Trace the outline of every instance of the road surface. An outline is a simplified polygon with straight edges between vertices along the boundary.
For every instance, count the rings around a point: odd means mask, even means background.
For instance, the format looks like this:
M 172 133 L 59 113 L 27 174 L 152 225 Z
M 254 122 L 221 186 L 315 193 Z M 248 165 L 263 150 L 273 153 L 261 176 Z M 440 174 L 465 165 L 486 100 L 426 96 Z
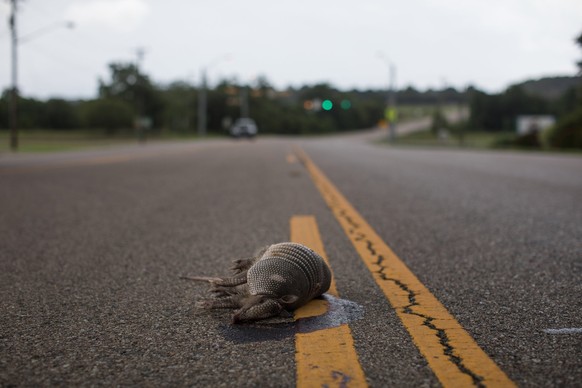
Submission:
M 4 386 L 81 385 L 301 386 L 320 383 L 314 376 L 305 380 L 298 371 L 330 368 L 331 386 L 452 386 L 456 385 L 576 387 L 582 378 L 582 161 L 581 157 L 530 153 L 405 149 L 369 144 L 377 133 L 312 139 L 260 138 L 254 141 L 215 140 L 190 143 L 171 143 L 36 156 L 0 155 L 0 384 Z M 207 285 L 178 279 L 182 274 L 225 275 L 232 259 L 247 257 L 266 244 L 300 238 L 300 234 L 323 247 L 334 273 L 338 293 L 324 301 L 327 318 L 305 318 L 302 325 L 288 321 L 231 326 L 229 311 L 200 311 L 193 306 Z M 319 345 L 322 355 L 303 354 L 300 335 L 324 336 L 342 328 Z M 357 372 L 343 372 L 342 357 L 356 357 L 346 363 Z M 398 306 L 398 297 L 411 301 L 407 306 Z M 492 364 L 491 371 L 478 368 Z

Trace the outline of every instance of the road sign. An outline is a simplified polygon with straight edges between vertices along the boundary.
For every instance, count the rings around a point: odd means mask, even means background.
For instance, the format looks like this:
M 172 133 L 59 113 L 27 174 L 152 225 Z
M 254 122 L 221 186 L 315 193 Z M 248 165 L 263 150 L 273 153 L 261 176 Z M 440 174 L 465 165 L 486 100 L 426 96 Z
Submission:
M 397 119 L 397 112 L 396 108 L 386 108 L 384 112 L 385 117 L 388 122 L 395 122 Z

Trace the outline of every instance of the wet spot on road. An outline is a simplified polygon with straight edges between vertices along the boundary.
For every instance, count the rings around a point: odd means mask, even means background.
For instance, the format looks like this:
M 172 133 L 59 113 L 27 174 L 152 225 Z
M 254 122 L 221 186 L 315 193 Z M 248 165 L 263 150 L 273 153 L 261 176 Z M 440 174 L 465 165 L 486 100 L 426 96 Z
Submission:
M 302 318 L 296 321 L 291 318 L 275 318 L 246 324 L 226 325 L 220 325 L 219 330 L 224 338 L 232 342 L 239 343 L 270 341 L 275 341 L 285 339 L 293 336 L 297 333 L 307 333 L 337 327 L 355 320 L 360 319 L 363 315 L 363 307 L 357 303 L 325 294 L 324 298 L 328 303 L 328 310 L 325 314 L 318 316 L 306 318 Z

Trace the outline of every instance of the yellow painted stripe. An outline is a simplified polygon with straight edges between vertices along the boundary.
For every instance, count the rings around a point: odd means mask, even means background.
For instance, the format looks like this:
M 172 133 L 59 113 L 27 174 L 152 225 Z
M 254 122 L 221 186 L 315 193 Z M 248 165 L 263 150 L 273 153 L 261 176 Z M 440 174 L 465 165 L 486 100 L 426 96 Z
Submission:
M 496 365 L 467 332 L 437 299 L 418 279 L 396 255 L 323 173 L 302 150 L 297 150 L 298 157 L 305 166 L 321 194 L 371 273 L 378 285 L 392 305 L 420 351 L 444 387 L 477 386 L 511 387 L 516 386 L 501 369 Z
M 296 158 L 295 154 L 291 153 L 289 154 L 288 154 L 286 158 L 288 163 L 291 164 L 295 164 L 297 162 L 297 158 Z
M 307 333 L 297 333 L 295 338 L 296 350 L 297 387 L 367 387 L 365 376 L 358 359 L 350 329 L 346 323 L 340 326 Z M 293 216 L 290 221 L 291 233 L 291 240 L 308 246 L 322 256 L 329 265 L 315 218 L 311 216 Z M 327 311 L 327 301 L 320 299 L 316 299 L 295 311 L 294 318 L 297 319 L 321 315 Z M 339 297 L 333 276 L 332 281 L 328 294 Z

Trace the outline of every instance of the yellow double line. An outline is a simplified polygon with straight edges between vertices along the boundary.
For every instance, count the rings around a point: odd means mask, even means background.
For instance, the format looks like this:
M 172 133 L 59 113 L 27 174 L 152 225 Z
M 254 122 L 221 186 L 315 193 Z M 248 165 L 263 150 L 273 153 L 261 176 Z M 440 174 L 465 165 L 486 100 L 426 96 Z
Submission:
M 392 305 L 419 351 L 425 358 L 438 379 L 446 387 L 484 386 L 511 387 L 516 386 L 499 367 L 489 357 L 459 323 L 396 255 L 366 221 L 304 152 L 299 150 L 297 155 L 308 171 L 313 181 L 324 199 L 374 278 L 378 286 Z M 366 386 L 365 378 L 357 359 L 348 327 L 343 337 L 330 332 L 326 340 L 319 344 L 298 334 L 296 338 L 297 354 L 297 386 Z M 345 354 L 341 362 L 357 366 L 349 372 L 360 377 L 342 383 L 336 379 L 329 381 L 334 372 L 348 367 L 343 364 L 329 366 L 329 355 L 324 350 L 307 352 L 303 350 L 304 344 L 311 342 L 311 346 L 332 349 L 339 343 L 347 343 Z M 292 239 L 297 238 L 298 242 L 307 242 L 305 234 L 314 234 L 313 239 L 319 239 L 319 234 L 307 228 L 302 233 L 303 237 L 299 238 L 292 221 Z M 322 371 L 321 376 L 316 375 L 317 370 Z M 323 252 L 323 246 L 315 250 Z M 316 373 L 309 375 L 304 370 Z M 308 244 L 317 244 L 314 240 Z M 359 368 L 359 372 L 352 371 Z
M 349 326 L 345 323 L 339 326 L 311 332 L 296 334 L 296 353 L 297 387 L 312 387 L 357 386 L 366 386 L 365 376 L 358 358 Z M 325 261 L 329 264 L 317 226 L 314 216 L 296 216 L 291 219 L 291 240 L 308 246 L 322 256 Z M 327 301 L 320 299 L 316 299 L 296 311 L 294 315 L 295 320 L 323 315 L 328 311 Z M 327 293 L 335 297 L 339 297 L 336 287 L 334 277 Z

